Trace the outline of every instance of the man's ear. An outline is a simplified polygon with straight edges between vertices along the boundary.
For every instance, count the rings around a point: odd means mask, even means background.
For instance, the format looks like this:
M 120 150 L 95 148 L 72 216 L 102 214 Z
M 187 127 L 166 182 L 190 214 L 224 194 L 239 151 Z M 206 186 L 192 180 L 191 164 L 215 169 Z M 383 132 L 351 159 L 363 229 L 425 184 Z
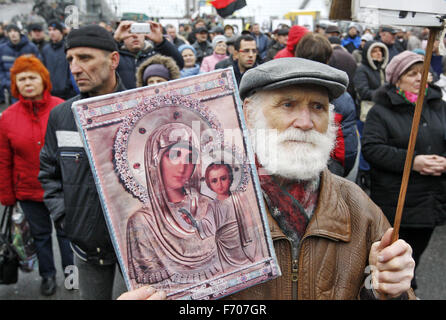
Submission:
M 118 52 L 117 51 L 113 51 L 110 55 L 111 62 L 111 66 L 113 70 L 116 70 L 119 64 L 120 58 L 120 56 Z

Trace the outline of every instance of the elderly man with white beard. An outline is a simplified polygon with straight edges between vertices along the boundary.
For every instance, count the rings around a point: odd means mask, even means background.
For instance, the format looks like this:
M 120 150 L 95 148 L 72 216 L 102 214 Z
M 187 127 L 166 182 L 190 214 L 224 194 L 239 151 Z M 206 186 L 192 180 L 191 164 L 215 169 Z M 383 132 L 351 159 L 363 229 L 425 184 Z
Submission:
M 268 218 L 275 249 L 283 275 L 276 279 L 238 293 L 231 297 L 238 299 L 405 299 L 416 298 L 409 285 L 415 269 L 410 247 L 402 238 L 391 244 L 392 229 L 381 211 L 357 185 L 328 171 L 327 164 L 336 139 L 332 100 L 340 96 L 348 86 L 348 78 L 346 73 L 321 63 L 299 58 L 284 58 L 270 61 L 248 71 L 241 81 L 240 92 L 245 116 L 256 158 L 260 182 L 268 213 Z
M 410 285 L 414 270 L 411 247 L 402 239 L 391 243 L 392 229 L 382 212 L 356 184 L 331 173 L 326 167 L 335 142 L 336 132 L 331 101 L 341 95 L 348 85 L 348 78 L 345 72 L 317 62 L 299 58 L 284 58 L 270 61 L 247 71 L 240 84 L 240 94 L 250 138 L 255 153 L 260 182 L 266 206 L 269 225 L 277 258 L 282 272 L 282 276 L 231 295 L 229 299 L 269 300 L 276 299 L 416 299 Z M 139 291 L 126 293 L 122 298 L 140 298 Z

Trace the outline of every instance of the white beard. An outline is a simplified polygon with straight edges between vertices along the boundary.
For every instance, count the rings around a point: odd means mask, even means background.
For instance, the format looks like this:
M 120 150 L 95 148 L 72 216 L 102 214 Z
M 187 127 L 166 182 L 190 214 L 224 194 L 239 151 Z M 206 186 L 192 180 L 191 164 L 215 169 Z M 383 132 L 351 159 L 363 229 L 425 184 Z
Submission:
M 337 128 L 334 122 L 334 113 L 330 110 L 330 122 L 326 133 L 322 134 L 313 129 L 306 131 L 291 127 L 280 133 L 277 130 L 269 128 L 261 106 L 249 106 L 255 109 L 252 113 L 253 127 L 250 131 L 250 136 L 252 140 L 253 148 L 258 160 L 266 172 L 259 171 L 259 175 L 263 174 L 276 175 L 287 179 L 298 180 L 310 180 L 318 177 L 327 165 L 331 152 L 335 145 L 336 139 Z

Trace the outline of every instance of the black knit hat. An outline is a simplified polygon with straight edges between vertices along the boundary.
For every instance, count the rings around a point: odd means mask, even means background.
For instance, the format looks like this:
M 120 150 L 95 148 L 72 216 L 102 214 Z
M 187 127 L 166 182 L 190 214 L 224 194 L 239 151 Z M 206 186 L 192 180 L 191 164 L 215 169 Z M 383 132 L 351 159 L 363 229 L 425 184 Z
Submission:
M 71 48 L 82 47 L 88 47 L 100 49 L 112 52 L 114 51 L 118 51 L 118 47 L 116 42 L 113 38 L 111 34 L 104 28 L 98 25 L 89 25 L 77 29 L 73 29 L 68 35 L 65 42 L 65 52 Z
M 59 21 L 54 19 L 48 22 L 48 27 L 52 27 L 56 29 L 57 29 L 63 34 L 64 27 L 62 23 Z

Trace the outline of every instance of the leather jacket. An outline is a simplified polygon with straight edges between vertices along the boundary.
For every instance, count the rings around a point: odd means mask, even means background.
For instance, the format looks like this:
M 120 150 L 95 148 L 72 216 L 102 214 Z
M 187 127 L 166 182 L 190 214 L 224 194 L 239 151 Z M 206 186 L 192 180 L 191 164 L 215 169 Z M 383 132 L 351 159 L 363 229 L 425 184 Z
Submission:
M 291 252 L 291 243 L 268 212 L 268 221 L 275 250 L 282 276 L 264 283 L 252 287 L 227 297 L 229 299 L 273 300 L 298 299 L 332 299 L 347 300 L 363 298 L 374 298 L 373 293 L 364 286 L 367 279 L 366 268 L 368 264 L 369 251 L 373 242 L 380 240 L 383 234 L 390 226 L 387 220 L 381 211 L 357 185 L 326 170 L 322 173 L 318 205 L 300 243 L 299 257 L 293 259 Z M 411 289 L 408 298 L 416 298 Z M 407 298 L 406 293 L 402 297 Z

